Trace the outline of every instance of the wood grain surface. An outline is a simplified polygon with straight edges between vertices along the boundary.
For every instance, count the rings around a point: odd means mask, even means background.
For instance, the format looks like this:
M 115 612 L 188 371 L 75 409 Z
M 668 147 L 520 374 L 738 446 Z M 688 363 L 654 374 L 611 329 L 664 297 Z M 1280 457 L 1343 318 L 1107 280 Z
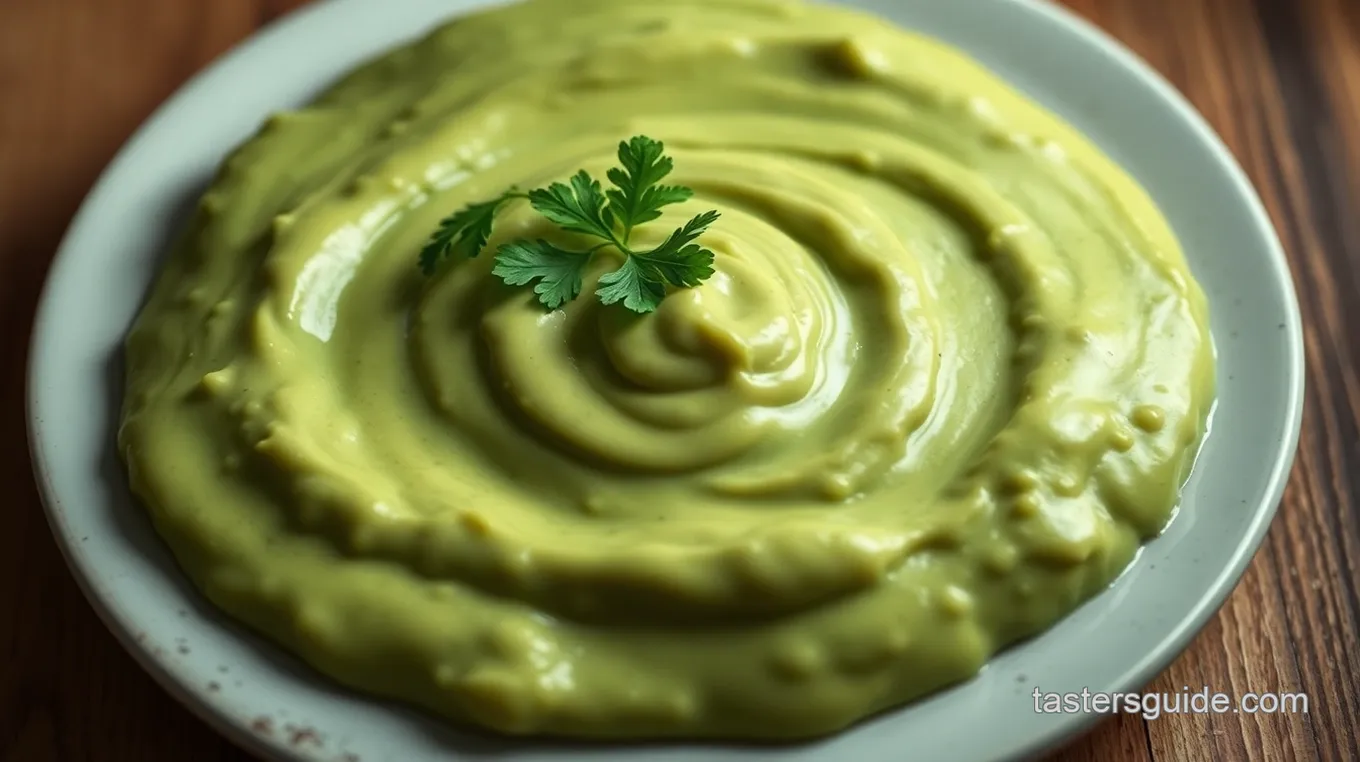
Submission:
M 1282 510 L 1245 578 L 1223 610 L 1149 690 L 1205 686 L 1237 696 L 1250 692 L 1306 692 L 1308 714 L 1169 715 L 1149 722 L 1127 714 L 1108 720 L 1052 757 L 1063 762 L 1360 760 L 1360 446 L 1360 15 L 1360 0 L 1066 0 L 1074 10 L 1114 34 L 1161 71 L 1205 114 L 1247 170 L 1274 217 L 1290 256 L 1306 322 L 1309 386 L 1301 447 Z M 301 0 L 0 0 L 0 472 L 0 756 L 0 762 L 238 762 L 249 759 L 172 701 L 114 642 L 79 594 L 49 534 L 31 477 L 23 419 L 24 370 L 30 324 L 41 282 L 63 230 L 97 175 L 136 126 L 193 72 Z

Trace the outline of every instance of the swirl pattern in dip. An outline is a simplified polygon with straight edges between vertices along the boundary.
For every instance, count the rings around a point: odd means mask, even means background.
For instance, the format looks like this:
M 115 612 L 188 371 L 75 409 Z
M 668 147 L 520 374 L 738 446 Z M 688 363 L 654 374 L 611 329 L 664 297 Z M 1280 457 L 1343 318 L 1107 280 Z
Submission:
M 119 441 L 134 485 L 184 568 L 212 601 L 342 682 L 506 732 L 623 737 L 793 737 L 821 734 L 971 675 L 1001 646 L 1043 629 L 1110 583 L 1170 517 L 1207 424 L 1215 371 L 1204 300 L 1164 219 L 1134 182 L 1083 138 L 956 51 L 853 11 L 770 0 L 682 0 L 664 3 L 538 0 L 456 21 L 355 71 L 303 110 L 278 114 L 224 162 L 128 339 L 128 392 Z M 620 140 L 637 133 L 664 140 L 694 198 L 636 233 L 643 244 L 707 208 L 723 213 L 702 242 L 717 253 L 715 276 L 697 288 L 675 292 L 646 317 L 598 304 L 588 293 L 555 313 L 490 275 L 490 254 L 421 277 L 415 253 L 443 215 L 512 186 L 537 187 L 584 168 L 602 177 Z M 575 244 L 519 201 L 510 204 L 490 244 L 531 236 Z

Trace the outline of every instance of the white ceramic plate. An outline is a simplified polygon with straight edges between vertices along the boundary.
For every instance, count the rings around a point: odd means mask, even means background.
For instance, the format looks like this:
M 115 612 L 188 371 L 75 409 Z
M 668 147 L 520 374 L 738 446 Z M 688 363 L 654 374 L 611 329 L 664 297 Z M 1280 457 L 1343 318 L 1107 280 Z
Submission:
M 121 341 L 173 232 L 227 150 L 250 134 L 268 111 L 302 103 L 327 82 L 367 57 L 421 32 L 444 17 L 490 3 L 485 0 L 330 0 L 294 14 L 256 36 L 190 82 L 149 120 L 105 172 L 75 219 L 53 266 L 36 322 L 30 370 L 29 423 L 35 470 L 56 538 L 93 606 L 132 654 L 170 691 L 231 739 L 267 758 L 335 762 L 445 762 L 494 756 L 503 762 L 742 762 L 758 760 L 1004 760 L 1030 755 L 1090 726 L 1096 716 L 1036 714 L 1031 691 L 1137 690 L 1171 662 L 1226 598 L 1258 546 L 1279 500 L 1297 441 L 1304 380 L 1300 318 L 1285 261 L 1266 214 L 1239 168 L 1212 132 L 1172 88 L 1115 42 L 1062 10 L 1033 0 L 861 0 L 851 3 L 960 46 L 1083 130 L 1141 181 L 1169 216 L 1209 297 L 1219 355 L 1220 405 L 1179 516 L 1116 584 L 1049 631 L 1000 655 L 975 679 L 820 743 L 775 749 L 711 746 L 598 747 L 501 741 L 459 732 L 425 715 L 338 689 L 294 660 L 220 617 L 189 588 L 126 487 L 112 444 L 121 395 Z

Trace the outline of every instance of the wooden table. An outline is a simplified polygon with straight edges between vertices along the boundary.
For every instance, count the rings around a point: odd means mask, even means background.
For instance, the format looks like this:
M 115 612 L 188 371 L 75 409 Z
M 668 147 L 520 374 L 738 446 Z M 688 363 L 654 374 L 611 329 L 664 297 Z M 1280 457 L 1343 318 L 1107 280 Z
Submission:
M 1175 715 L 1147 722 L 1127 714 L 1105 722 L 1053 758 L 1071 762 L 1360 759 L 1360 439 L 1360 97 L 1360 0 L 1066 0 L 1074 9 L 1118 36 L 1165 74 L 1206 115 L 1246 168 L 1276 221 L 1292 261 L 1307 326 L 1309 388 L 1301 448 L 1283 508 L 1263 548 L 1228 604 L 1150 690 L 1205 686 L 1238 696 L 1247 692 L 1306 691 L 1309 714 Z M 123 652 L 85 604 L 49 535 L 30 473 L 22 411 L 25 353 L 38 290 L 58 240 L 86 190 L 135 127 L 187 77 L 242 38 L 303 0 L 4 0 L 0 5 L 0 403 L 0 562 L 0 762 L 215 762 L 248 759 L 170 699 Z

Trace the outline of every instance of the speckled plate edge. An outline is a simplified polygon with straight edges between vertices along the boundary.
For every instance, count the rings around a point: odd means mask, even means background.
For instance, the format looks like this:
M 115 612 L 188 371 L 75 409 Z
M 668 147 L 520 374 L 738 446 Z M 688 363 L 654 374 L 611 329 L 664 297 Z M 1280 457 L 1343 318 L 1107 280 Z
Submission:
M 1093 715 L 1034 714 L 1030 690 L 1135 690 L 1174 659 L 1225 600 L 1258 548 L 1282 494 L 1298 440 L 1304 384 L 1301 320 L 1287 264 L 1268 217 L 1242 171 L 1207 125 L 1167 82 L 1104 33 L 1062 9 L 1034 0 L 865 0 L 846 2 L 956 43 L 1082 129 L 1138 177 L 1168 213 L 1210 298 L 1219 351 L 1220 401 L 1214 429 L 1186 491 L 1182 513 L 1114 586 L 1043 635 L 1002 653 L 974 680 L 817 744 L 768 749 L 675 745 L 615 748 L 499 741 L 461 732 L 419 713 L 340 690 L 216 614 L 187 585 L 128 493 L 111 446 L 118 401 L 121 338 L 175 225 L 226 150 L 249 134 L 267 111 L 296 104 L 354 63 L 426 28 L 437 18 L 491 3 L 478 0 L 330 0 L 296 12 L 254 36 L 192 79 L 148 120 L 108 167 L 75 217 L 49 274 L 35 322 L 29 369 L 28 424 L 35 474 L 55 538 L 89 601 L 120 642 L 159 683 L 223 734 L 258 755 L 302 762 L 418 762 L 497 756 L 509 762 L 615 760 L 724 762 L 742 760 L 897 760 L 909 748 L 919 760 L 999 760 L 1027 757 L 1075 735 L 1099 718 Z

